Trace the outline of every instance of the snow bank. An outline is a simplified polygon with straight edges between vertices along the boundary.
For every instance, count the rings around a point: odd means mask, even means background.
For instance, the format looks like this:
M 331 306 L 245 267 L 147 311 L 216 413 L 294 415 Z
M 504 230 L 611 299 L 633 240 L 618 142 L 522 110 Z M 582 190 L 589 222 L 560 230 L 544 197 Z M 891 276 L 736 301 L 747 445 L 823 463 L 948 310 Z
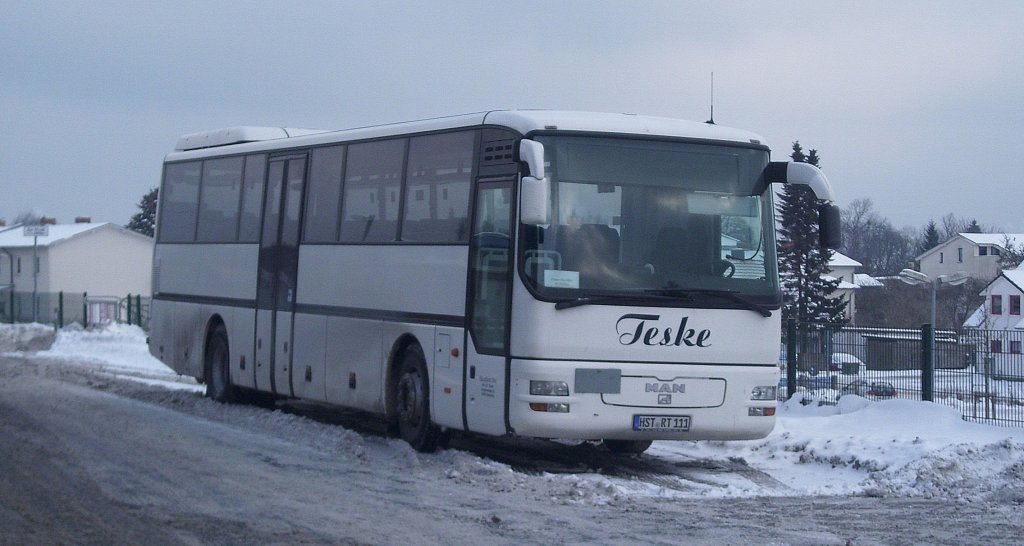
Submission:
M 54 341 L 55 336 L 54 327 L 36 323 L 28 324 L 0 325 L 0 353 L 11 352 L 38 351 L 48 349 Z

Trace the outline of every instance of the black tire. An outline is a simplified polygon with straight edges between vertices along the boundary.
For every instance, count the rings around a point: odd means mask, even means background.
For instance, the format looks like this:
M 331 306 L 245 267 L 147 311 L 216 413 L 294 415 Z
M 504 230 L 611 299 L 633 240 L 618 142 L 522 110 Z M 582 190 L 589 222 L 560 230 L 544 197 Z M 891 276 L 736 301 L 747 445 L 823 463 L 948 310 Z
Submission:
M 399 373 L 395 388 L 395 411 L 399 436 L 419 452 L 432 452 L 436 450 L 442 435 L 440 429 L 431 421 L 429 398 L 429 381 L 422 349 L 416 344 L 405 348 L 399 364 Z
M 641 454 L 645 451 L 652 445 L 652 441 L 648 440 L 616 440 L 606 439 L 601 442 L 609 452 L 620 454 L 632 454 L 637 455 Z
M 238 399 L 238 389 L 231 384 L 230 377 L 230 357 L 227 333 L 223 325 L 218 325 L 208 340 L 205 353 L 204 380 L 206 387 L 206 396 L 218 402 L 225 403 L 236 403 Z

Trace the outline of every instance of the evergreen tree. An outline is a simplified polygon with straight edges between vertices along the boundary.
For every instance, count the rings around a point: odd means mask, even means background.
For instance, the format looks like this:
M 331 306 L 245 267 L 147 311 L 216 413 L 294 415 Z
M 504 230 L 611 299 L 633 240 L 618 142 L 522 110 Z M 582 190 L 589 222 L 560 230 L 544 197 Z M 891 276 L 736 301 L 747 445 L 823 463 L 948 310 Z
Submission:
M 982 233 L 983 231 L 981 227 L 975 219 L 972 219 L 970 223 L 965 230 L 966 233 Z
M 921 240 L 918 246 L 918 256 L 939 245 L 941 241 L 937 226 L 934 220 L 929 220 L 929 222 L 925 229 Z
M 154 237 L 158 195 L 158 188 L 154 187 L 143 196 L 139 204 L 137 205 L 140 211 L 133 215 L 128 224 L 124 227 L 151 237 Z
M 828 265 L 833 251 L 820 247 L 818 233 L 818 209 L 821 201 L 817 199 L 812 190 L 806 186 L 786 185 L 780 194 L 780 203 L 778 209 L 780 220 L 779 268 L 783 283 L 785 303 L 783 309 L 783 318 L 794 318 L 802 324 L 818 323 L 841 324 L 845 322 L 845 298 L 828 297 L 838 288 L 839 280 L 831 277 Z M 793 143 L 792 160 L 817 165 L 819 158 L 816 150 L 810 150 L 809 155 L 804 155 L 798 141 Z

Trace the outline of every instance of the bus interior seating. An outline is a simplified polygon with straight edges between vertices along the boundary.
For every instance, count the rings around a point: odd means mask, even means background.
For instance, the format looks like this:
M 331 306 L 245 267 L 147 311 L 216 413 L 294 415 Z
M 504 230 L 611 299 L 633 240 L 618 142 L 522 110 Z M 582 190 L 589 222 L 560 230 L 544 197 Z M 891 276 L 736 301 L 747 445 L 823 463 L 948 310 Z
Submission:
M 560 252 L 565 269 L 581 272 L 581 276 L 596 272 L 599 267 L 605 269 L 610 266 L 617 265 L 619 261 L 620 239 L 618 232 L 614 229 L 604 224 L 584 224 L 577 227 L 560 226 L 556 246 Z
M 692 214 L 688 216 L 688 228 L 668 226 L 661 229 L 656 237 L 653 251 L 650 262 L 658 276 L 670 279 L 681 274 L 688 275 L 704 275 L 712 273 L 712 266 L 720 260 L 720 238 L 716 216 Z
M 558 251 L 541 249 L 545 234 L 545 228 L 538 226 L 523 226 L 521 233 L 521 245 L 524 250 L 524 270 L 535 279 L 543 279 L 543 271 L 552 270 L 562 270 L 562 257 Z

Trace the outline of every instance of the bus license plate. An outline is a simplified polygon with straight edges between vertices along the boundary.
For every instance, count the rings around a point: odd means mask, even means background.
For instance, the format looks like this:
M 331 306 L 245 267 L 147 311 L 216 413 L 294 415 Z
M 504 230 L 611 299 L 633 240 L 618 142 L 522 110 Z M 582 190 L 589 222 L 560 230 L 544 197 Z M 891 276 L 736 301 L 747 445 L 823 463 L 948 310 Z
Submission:
M 672 416 L 650 415 L 634 415 L 633 420 L 633 431 L 652 431 L 683 432 L 688 431 L 690 427 L 690 416 Z

